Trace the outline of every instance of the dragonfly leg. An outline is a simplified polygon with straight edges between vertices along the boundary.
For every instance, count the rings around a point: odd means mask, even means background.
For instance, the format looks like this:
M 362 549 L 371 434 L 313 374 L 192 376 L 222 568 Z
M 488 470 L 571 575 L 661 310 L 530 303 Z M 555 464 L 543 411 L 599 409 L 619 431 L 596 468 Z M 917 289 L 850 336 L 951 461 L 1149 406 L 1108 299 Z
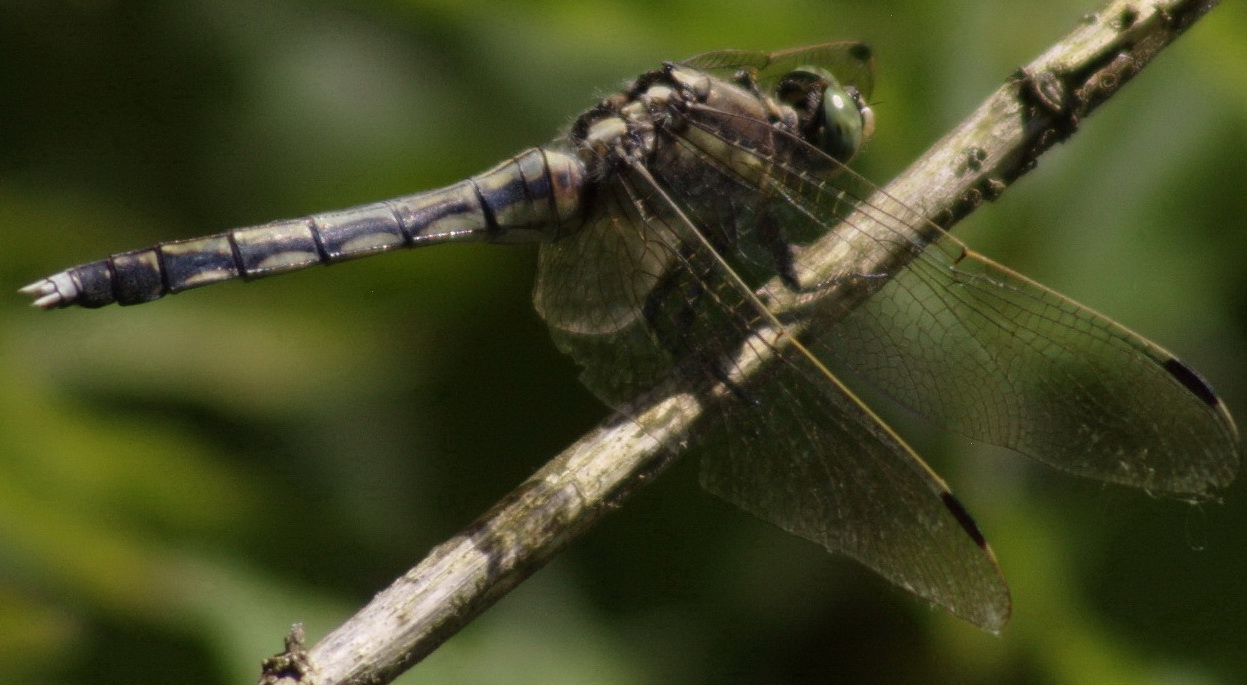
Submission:
M 792 243 L 788 238 L 783 228 L 771 212 L 764 209 L 758 216 L 757 228 L 759 240 L 766 248 L 770 254 L 777 275 L 785 286 L 791 291 L 798 293 L 805 292 L 795 268 L 795 257 Z

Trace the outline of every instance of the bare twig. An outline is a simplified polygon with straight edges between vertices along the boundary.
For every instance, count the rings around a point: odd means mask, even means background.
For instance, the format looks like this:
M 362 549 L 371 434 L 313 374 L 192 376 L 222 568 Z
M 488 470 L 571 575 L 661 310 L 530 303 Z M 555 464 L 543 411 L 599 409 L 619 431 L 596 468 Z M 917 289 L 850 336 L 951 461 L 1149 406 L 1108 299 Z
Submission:
M 262 685 L 387 683 L 425 656 L 541 566 L 629 494 L 668 465 L 671 454 L 663 445 L 680 444 L 705 408 L 691 395 L 655 395 L 635 402 L 630 413 L 641 421 L 618 419 L 589 433 L 537 472 L 463 532 L 439 546 L 360 611 L 310 649 L 303 646 L 301 629 L 287 639 L 287 652 L 266 662 Z M 1070 34 L 1022 70 L 887 187 L 885 203 L 900 201 L 946 229 L 999 193 L 1034 166 L 1039 154 L 1073 134 L 1082 118 L 1108 99 L 1192 23 L 1217 4 L 1217 0 L 1168 0 L 1146 4 L 1114 0 L 1098 13 L 1086 16 Z M 863 247 L 861 254 L 837 255 L 837 260 L 850 259 L 856 273 L 877 272 L 880 257 Z M 831 297 L 861 297 L 861 293 L 831 292 Z M 827 267 L 844 273 L 844 261 Z M 920 234 L 931 230 L 920 224 L 913 229 Z M 853 218 L 868 226 L 872 217 Z

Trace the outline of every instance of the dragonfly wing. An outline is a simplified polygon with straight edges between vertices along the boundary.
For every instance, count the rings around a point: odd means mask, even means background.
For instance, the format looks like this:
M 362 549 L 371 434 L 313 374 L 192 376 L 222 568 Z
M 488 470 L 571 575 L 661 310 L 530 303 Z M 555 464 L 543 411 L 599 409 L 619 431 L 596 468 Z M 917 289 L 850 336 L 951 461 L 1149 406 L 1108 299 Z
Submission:
M 874 294 L 848 305 L 833 297 L 818 302 L 819 311 L 806 313 L 814 353 L 836 368 L 849 370 L 901 404 L 976 439 L 1007 447 L 1074 474 L 1185 496 L 1199 497 L 1228 484 L 1236 473 L 1242 449 L 1234 422 L 1214 391 L 1190 369 L 1165 350 L 1094 311 L 967 250 L 960 242 L 821 152 L 794 139 L 792 153 L 751 165 L 766 169 L 767 192 L 747 190 L 750 183 L 736 179 L 734 194 L 755 196 L 744 203 L 769 203 L 788 236 L 822 235 L 808 246 L 798 246 L 793 272 L 812 290 L 807 300 L 818 301 L 814 291 L 857 281 Z M 732 115 L 701 111 L 683 142 L 707 150 L 707 162 L 725 165 L 697 135 L 716 140 Z M 856 272 L 842 256 L 865 250 L 885 255 L 868 272 Z M 777 302 L 792 294 L 772 284 L 769 295 Z M 736 146 L 731 154 L 738 159 L 747 153 Z
M 744 83 L 717 82 L 728 105 L 688 104 L 678 126 L 659 128 L 653 156 L 617 167 L 597 184 L 587 227 L 543 249 L 536 303 L 559 344 L 585 367 L 585 384 L 616 409 L 661 381 L 708 400 L 704 430 L 713 437 L 703 464 L 704 486 L 770 522 L 856 559 L 897 583 L 984 627 L 998 628 L 1008 616 L 1008 595 L 989 548 L 942 481 L 827 368 L 831 365 L 862 376 L 898 401 L 976 438 L 1011 447 L 1075 473 L 1183 494 L 1198 494 L 1228 481 L 1237 465 L 1237 437 L 1228 416 L 1207 386 L 1168 354 L 1100 316 L 972 254 L 909 208 L 883 196 L 838 162 L 778 127 L 762 110 L 732 106 L 750 93 Z M 817 48 L 759 58 L 731 52 L 693 58 L 693 66 L 752 69 L 768 75 L 773 66 L 828 59 Z M 849 292 L 853 299 L 817 298 L 823 289 Z
M 1202 497 L 1234 480 L 1242 449 L 1234 422 L 1214 391 L 1188 367 L 1165 350 L 1094 311 L 965 249 L 964 245 L 820 151 L 795 139 L 780 142 L 788 154 L 767 156 L 734 143 L 729 154 L 716 151 L 730 140 L 736 114 L 694 110 L 681 144 L 698 149 L 707 164 L 718 166 L 740 202 L 753 206 L 770 204 L 773 220 L 789 236 L 820 235 L 807 246 L 795 245 L 793 272 L 811 292 L 802 294 L 818 311 L 805 312 L 812 350 L 830 366 L 851 372 L 900 403 L 967 436 L 1010 448 L 1074 474 L 1183 496 Z M 816 291 L 857 281 L 873 293 L 862 301 L 818 300 Z M 899 257 L 878 259 L 868 272 L 854 272 L 853 260 L 838 257 L 867 251 Z M 793 295 L 772 283 L 768 299 L 778 302 Z M 736 169 L 764 169 L 761 180 L 742 178 Z M 758 160 L 745 165 L 739 159 L 752 156 Z
M 652 225 L 639 215 L 628 197 L 617 192 L 605 192 L 598 211 L 591 215 L 573 238 L 543 244 L 539 257 L 534 303 L 538 312 L 551 327 L 557 330 L 590 335 L 610 335 L 637 324 L 643 303 L 671 262 L 670 237 L 659 234 L 663 227 L 659 222 Z
M 718 174 L 713 165 L 701 170 L 701 184 L 681 183 L 668 172 L 661 176 L 662 192 L 646 184 L 654 178 L 625 169 L 598 194 L 610 198 L 596 224 L 602 231 L 629 231 L 636 235 L 617 244 L 650 244 L 668 270 L 658 278 L 646 277 L 647 291 L 631 288 L 624 326 L 587 326 L 578 331 L 551 329 L 559 345 L 581 363 L 585 385 L 618 409 L 640 392 L 674 380 L 704 398 L 709 406 L 697 436 L 708 439 L 702 461 L 702 483 L 708 490 L 783 529 L 855 559 L 891 581 L 986 629 L 1000 630 L 1009 615 L 1009 596 L 992 552 L 970 518 L 945 485 L 908 446 L 816 364 L 789 345 L 776 349 L 755 332 L 762 321 L 752 302 L 726 273 L 713 245 L 724 242 L 727 217 L 743 216 L 750 194 L 737 203 L 727 198 L 712 206 L 698 189 L 721 188 L 726 179 L 711 181 L 703 174 Z M 582 287 L 583 274 L 610 270 L 565 271 L 545 247 L 539 296 L 558 303 L 557 293 Z M 736 244 L 731 260 L 748 279 L 766 266 L 766 251 Z M 564 246 L 554 257 L 600 261 L 598 235 L 568 237 L 589 242 L 583 247 Z M 753 368 L 755 359 L 778 354 L 762 368 Z
M 557 346 L 581 365 L 581 381 L 608 405 L 617 408 L 660 383 L 672 371 L 671 353 L 656 341 L 644 308 L 665 275 L 672 271 L 678 241 L 659 213 L 647 211 L 645 197 L 638 196 L 621 182 L 602 184 L 583 227 L 569 237 L 541 246 L 534 297 L 535 308 L 547 323 Z
M 841 392 L 810 361 L 789 350 L 769 370 L 742 388 L 743 397 L 731 397 L 710 419 L 713 425 L 702 461 L 703 487 L 785 530 L 857 560 L 897 584 L 988 630 L 1000 630 L 1010 612 L 1009 594 L 990 549 L 967 514 L 940 479 L 906 445 L 853 398 Z
M 1233 420 L 1215 394 L 1197 375 L 1168 352 L 1105 317 L 974 253 L 945 237 L 837 324 L 823 328 L 816 348 L 837 359 L 904 404 L 971 437 L 1019 451 L 1067 472 L 1151 490 L 1198 497 L 1229 484 L 1237 469 L 1240 446 Z
M 867 44 L 859 42 L 833 42 L 772 52 L 765 52 L 741 50 L 722 50 L 702 53 L 681 61 L 684 65 L 729 76 L 735 71 L 743 69 L 752 72 L 760 85 L 765 88 L 795 69 L 813 66 L 828 70 L 843 85 L 851 85 L 857 88 L 862 97 L 868 99 L 873 90 L 874 63 L 872 50 Z
M 544 248 L 538 298 L 545 298 L 548 313 L 564 291 L 592 287 L 597 273 L 612 273 L 612 291 L 629 295 L 618 321 L 627 326 L 551 327 L 559 346 L 581 362 L 585 384 L 616 408 L 661 381 L 681 383 L 708 403 L 706 423 L 697 433 L 711 435 L 702 464 L 703 486 L 773 524 L 861 562 L 897 584 L 987 629 L 1000 629 L 1009 615 L 1009 597 L 992 553 L 968 515 L 937 476 L 898 438 L 821 367 L 790 345 L 775 349 L 754 332 L 767 320 L 736 276 L 755 285 L 775 270 L 768 195 L 739 174 L 712 161 L 750 153 L 715 138 L 695 137 L 680 141 L 650 170 L 624 168 L 598 190 L 600 216 L 591 227 L 604 232 L 627 231 L 632 237 L 575 234 L 565 239 L 584 244 Z M 644 288 L 636 287 L 618 263 L 636 263 L 635 256 L 600 254 L 612 245 L 645 245 L 665 272 L 645 275 Z M 778 354 L 762 368 L 753 368 L 755 359 Z M 574 260 L 612 267 L 575 267 Z

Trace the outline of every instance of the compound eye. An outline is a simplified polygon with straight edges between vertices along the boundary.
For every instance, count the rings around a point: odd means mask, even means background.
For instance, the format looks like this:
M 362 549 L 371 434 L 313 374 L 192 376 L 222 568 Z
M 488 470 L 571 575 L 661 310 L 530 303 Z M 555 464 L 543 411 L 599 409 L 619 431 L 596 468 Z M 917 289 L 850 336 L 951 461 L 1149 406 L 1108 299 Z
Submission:
M 863 103 L 857 90 L 850 86 L 846 88 L 832 82 L 823 92 L 822 109 L 823 125 L 822 150 L 842 163 L 847 163 L 858 151 L 864 143 L 873 133 L 874 119 L 872 110 Z

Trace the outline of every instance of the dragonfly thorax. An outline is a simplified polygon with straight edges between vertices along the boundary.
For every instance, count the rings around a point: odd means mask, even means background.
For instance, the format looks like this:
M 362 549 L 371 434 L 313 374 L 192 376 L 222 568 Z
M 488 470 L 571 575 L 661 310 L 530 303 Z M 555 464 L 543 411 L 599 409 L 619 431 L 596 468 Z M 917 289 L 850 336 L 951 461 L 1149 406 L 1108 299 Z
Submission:
M 749 75 L 742 73 L 733 79 L 719 78 L 699 69 L 676 63 L 666 63 L 663 68 L 643 74 L 626 90 L 608 98 L 579 118 L 572 129 L 570 138 L 592 179 L 604 179 L 627 165 L 661 166 L 690 160 L 672 159 L 682 155 L 680 146 L 670 144 L 673 137 L 682 135 L 692 119 L 704 121 L 708 112 L 719 122 L 717 133 L 736 144 L 744 143 L 765 153 L 775 153 L 779 147 L 801 144 L 803 118 L 798 109 L 787 103 L 763 93 Z
M 637 79 L 629 89 L 608 98 L 579 118 L 572 129 L 571 139 L 587 167 L 591 178 L 600 179 L 618 169 L 621 164 L 644 163 L 651 158 L 657 143 L 656 132 L 662 128 L 679 125 L 681 114 L 691 102 L 703 101 L 709 84 L 675 78 L 675 67 L 668 65 L 664 69 L 648 72 Z M 702 74 L 702 82 L 709 79 Z

